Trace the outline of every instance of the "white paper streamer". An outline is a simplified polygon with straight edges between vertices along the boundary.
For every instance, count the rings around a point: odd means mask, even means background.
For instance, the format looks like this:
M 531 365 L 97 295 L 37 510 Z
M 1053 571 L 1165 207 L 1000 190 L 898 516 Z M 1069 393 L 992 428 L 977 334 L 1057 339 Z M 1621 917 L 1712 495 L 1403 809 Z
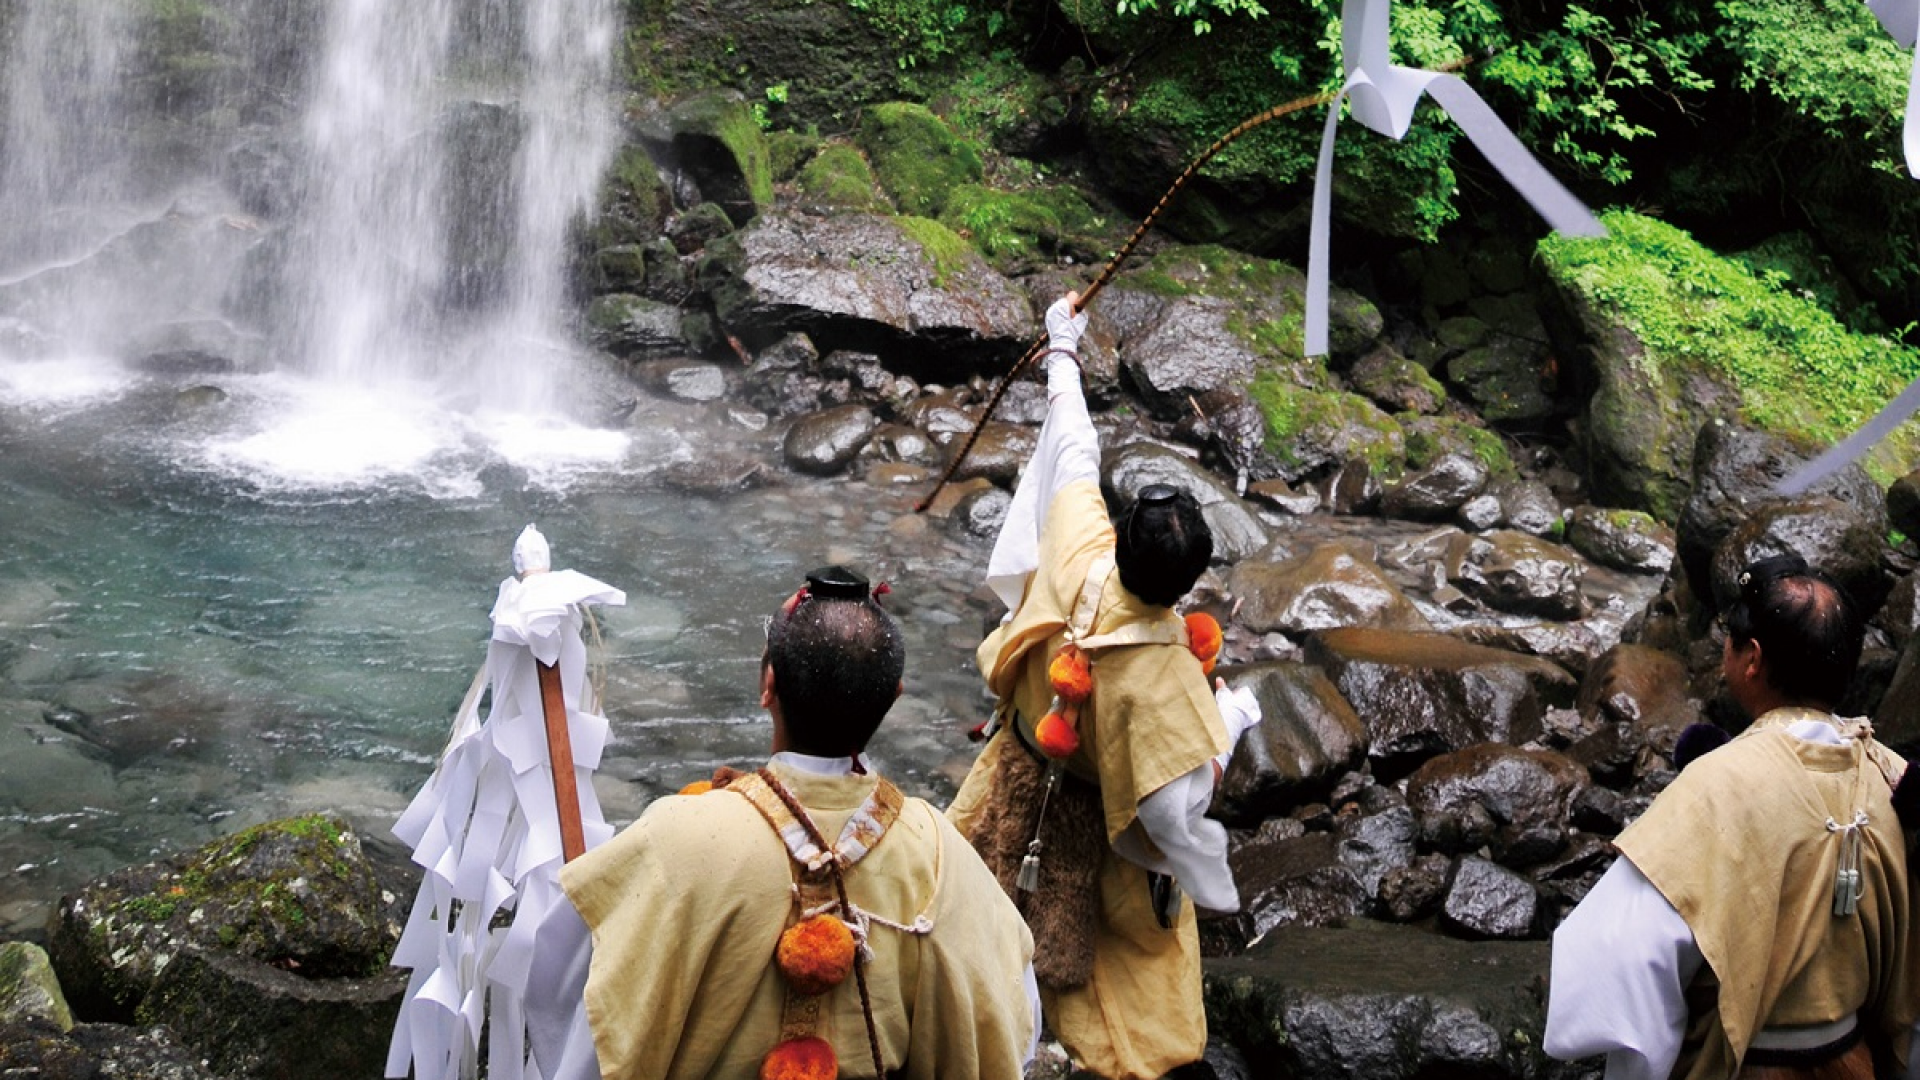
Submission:
M 624 605 L 624 592 L 568 569 L 503 581 L 492 613 L 493 631 L 486 662 L 463 702 L 437 770 L 394 825 L 394 834 L 411 846 L 424 879 L 392 963 L 414 970 L 389 1049 L 385 1076 L 435 1080 L 470 1080 L 478 1074 L 484 1028 L 490 1080 L 539 1080 L 539 1070 L 527 1061 L 524 1000 L 534 931 L 561 895 L 557 876 L 563 860 L 535 661 L 559 664 L 585 835 L 590 848 L 611 837 L 591 784 L 609 729 L 591 695 L 580 632 L 585 604 Z M 489 685 L 494 695 L 483 723 L 478 702 Z
M 1344 0 L 1342 42 L 1346 84 L 1330 106 L 1317 165 L 1312 210 L 1305 324 L 1306 353 L 1312 357 L 1328 352 L 1328 253 L 1333 149 L 1343 100 L 1350 101 L 1354 119 L 1369 129 L 1399 141 L 1405 135 L 1421 97 L 1430 94 L 1502 176 L 1556 231 L 1579 236 L 1602 237 L 1607 233 L 1590 211 L 1545 170 L 1468 85 L 1453 75 L 1392 65 L 1389 50 L 1390 0 Z

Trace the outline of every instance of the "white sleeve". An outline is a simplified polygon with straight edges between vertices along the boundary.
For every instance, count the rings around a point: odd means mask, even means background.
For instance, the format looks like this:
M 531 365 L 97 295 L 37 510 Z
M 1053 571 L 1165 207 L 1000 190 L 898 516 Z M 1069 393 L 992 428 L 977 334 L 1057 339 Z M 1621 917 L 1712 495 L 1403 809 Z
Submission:
M 1688 1018 L 1683 993 L 1704 961 L 1690 930 L 1678 912 L 1628 859 L 1620 857 L 1554 933 L 1544 1050 L 1555 1059 L 1568 1060 L 1606 1054 L 1606 1080 L 1665 1080 L 1679 1054 Z
M 1233 912 L 1241 905 L 1227 860 L 1228 838 L 1225 826 L 1204 816 L 1211 802 L 1214 783 L 1212 759 L 1194 770 L 1166 784 L 1139 802 L 1136 821 L 1114 840 L 1115 853 L 1152 872 L 1172 874 L 1197 905 L 1214 911 Z
M 1082 392 L 1078 366 L 1070 356 L 1055 353 L 1047 357 L 1049 408 L 1034 454 L 1022 474 L 990 558 L 985 580 L 1010 611 L 1018 607 L 1029 576 L 1039 567 L 1039 542 L 1053 498 L 1068 484 L 1081 480 L 1100 481 L 1100 448 Z
M 592 958 L 592 934 L 571 902 L 563 897 L 553 905 L 537 931 L 532 965 L 528 977 L 526 1007 L 529 1046 L 544 1080 L 600 1080 L 601 1073 L 583 998 Z

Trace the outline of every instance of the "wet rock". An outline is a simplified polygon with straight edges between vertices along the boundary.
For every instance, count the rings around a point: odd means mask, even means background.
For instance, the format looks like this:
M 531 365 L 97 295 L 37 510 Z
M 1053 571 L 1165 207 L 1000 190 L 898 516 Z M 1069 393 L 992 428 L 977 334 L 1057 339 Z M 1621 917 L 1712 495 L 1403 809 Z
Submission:
M 1459 860 L 1441 908 L 1441 923 L 1451 931 L 1476 939 L 1521 939 L 1534 935 L 1539 921 L 1539 894 L 1531 882 L 1498 864 L 1470 854 Z
M 1468 349 L 1448 362 L 1447 375 L 1452 383 L 1462 388 L 1483 418 L 1493 424 L 1534 424 L 1553 414 L 1553 401 L 1543 388 L 1542 359 L 1530 343 L 1511 338 L 1497 337 L 1486 344 Z
M 940 463 L 943 458 L 942 449 L 922 431 L 899 424 L 884 424 L 874 431 L 863 453 L 882 461 L 903 463 L 921 466 L 932 466 Z
M 1908 573 L 1896 580 L 1880 610 L 1873 619 L 1873 623 L 1886 631 L 1896 649 L 1902 648 L 1920 627 L 1920 571 Z
M 1596 658 L 1604 652 L 1605 643 L 1597 632 L 1583 622 L 1537 622 L 1514 625 L 1476 623 L 1461 626 L 1450 632 L 1464 640 L 1479 645 L 1545 658 L 1578 676 L 1585 676 Z
M 1215 562 L 1234 563 L 1266 547 L 1268 534 L 1235 494 L 1200 467 L 1171 449 L 1146 443 L 1134 443 L 1107 454 L 1103 463 L 1104 483 L 1122 502 L 1130 502 L 1142 488 L 1155 483 L 1171 484 L 1188 492 L 1196 499 L 1213 535 Z
M 1038 446 L 1038 431 L 1030 427 L 990 420 L 983 428 L 978 439 L 954 472 L 954 478 L 961 479 L 983 477 L 999 485 L 1011 488 Z M 948 443 L 947 456 L 957 455 L 965 437 L 955 437 Z
M 1228 860 L 1240 893 L 1242 912 L 1251 940 L 1257 940 L 1280 926 L 1331 926 L 1361 913 L 1367 898 L 1359 882 L 1340 860 L 1337 840 L 1331 834 L 1316 832 L 1294 837 L 1268 840 L 1260 836 L 1231 848 Z
M 969 394 L 962 388 L 926 393 L 900 410 L 900 422 L 919 428 L 938 440 L 948 436 L 963 435 L 972 430 L 976 417 L 968 410 Z
M 1235 687 L 1251 687 L 1260 705 L 1263 721 L 1244 736 L 1235 749 L 1215 797 L 1215 815 L 1230 823 L 1253 823 L 1274 816 L 1299 803 L 1325 796 L 1339 774 L 1359 764 L 1367 750 L 1365 724 L 1319 668 L 1282 660 L 1220 672 Z
M 978 151 L 970 142 L 957 137 L 942 119 L 924 105 L 902 102 L 877 103 L 863 110 L 856 139 L 872 164 L 876 176 L 902 214 L 938 218 L 954 188 L 981 180 L 985 171 Z
M 1282 479 L 1257 481 L 1249 485 L 1247 491 L 1248 496 L 1295 516 L 1305 516 L 1320 509 L 1322 501 L 1320 493 L 1311 487 L 1295 488 Z
M 662 470 L 660 476 L 662 483 L 670 489 L 690 494 L 715 495 L 762 488 L 778 482 L 778 477 L 768 464 L 755 457 L 732 453 L 712 452 L 690 461 L 673 463 Z
M 596 346 L 622 358 L 637 359 L 686 354 L 689 348 L 683 324 L 683 312 L 678 306 L 630 294 L 608 294 L 594 298 L 587 311 L 588 338 Z
M 1688 674 L 1684 660 L 1668 653 L 1637 644 L 1621 644 L 1606 652 L 1583 679 L 1575 705 L 1582 715 L 1606 724 L 1625 725 L 1633 734 L 1628 741 L 1650 746 L 1670 759 L 1675 739 L 1686 726 L 1704 719 L 1699 703 L 1688 694 Z
M 1431 624 L 1374 562 L 1372 545 L 1363 540 L 1324 543 L 1303 555 L 1271 562 L 1248 559 L 1234 567 L 1230 588 L 1242 604 L 1236 621 L 1257 632 L 1279 631 L 1291 634 L 1349 626 L 1374 627 L 1411 631 L 1432 629 Z
M 65 1033 L 47 1021 L 8 1022 L 0 1019 L 0 1075 L 33 1080 L 89 1080 L 115 1078 L 130 1080 L 217 1080 L 215 1073 L 165 1026 L 139 1028 L 107 1023 L 82 1024 Z
M 158 375 L 181 376 L 231 373 L 239 368 L 243 360 L 257 351 L 257 344 L 242 334 L 227 321 L 215 319 L 193 319 L 174 322 L 136 332 L 124 348 L 127 354 L 137 358 L 130 364 L 135 370 Z
M 1446 581 L 1490 607 L 1511 613 L 1567 620 L 1580 618 L 1585 612 L 1585 601 L 1579 588 L 1586 567 L 1567 549 L 1514 530 L 1498 530 L 1479 537 L 1461 534 L 1451 540 L 1444 558 Z
M 1383 343 L 1354 363 L 1346 376 L 1354 389 L 1389 411 L 1399 413 L 1433 414 L 1439 411 L 1446 399 L 1445 389 L 1423 368 L 1401 355 Z
M 1920 470 L 1915 470 L 1898 479 L 1886 491 L 1886 501 L 1889 523 L 1893 528 L 1910 537 L 1920 537 Z
M 1421 839 L 1426 847 L 1454 854 L 1489 846 L 1494 859 L 1508 866 L 1525 866 L 1551 859 L 1565 847 L 1568 834 L 1567 820 L 1572 802 L 1589 783 L 1585 770 L 1561 753 L 1488 743 L 1436 757 L 1423 764 L 1407 781 L 1407 800 L 1418 820 Z
M 1543 709 L 1570 701 L 1576 687 L 1572 677 L 1551 662 L 1464 643 L 1447 635 L 1363 629 L 1340 629 L 1317 633 L 1307 641 L 1306 660 L 1323 668 L 1369 728 L 1369 754 L 1376 776 L 1385 779 L 1404 775 L 1432 756 L 1484 742 L 1522 743 L 1540 734 Z
M 1693 450 L 1691 487 L 1676 527 L 1678 556 L 1694 595 L 1713 605 L 1712 561 L 1724 541 L 1763 501 L 1773 498 L 1773 486 L 1805 461 L 1780 437 L 1715 422 L 1702 428 Z M 1852 464 L 1821 480 L 1806 495 L 1830 497 L 1850 506 L 1865 520 L 1885 523 L 1885 494 L 1859 464 Z
M 726 395 L 727 389 L 726 373 L 717 365 L 677 360 L 662 360 L 635 364 L 632 375 L 640 384 L 657 393 L 688 401 L 701 402 L 716 400 Z
M 1495 485 L 1493 492 L 1500 502 L 1504 521 L 1510 527 L 1537 537 L 1549 537 L 1560 527 L 1562 520 L 1561 507 L 1552 490 L 1537 480 L 1511 480 Z
M 1204 990 L 1210 1033 L 1237 1046 L 1256 1075 L 1279 1077 L 1344 1077 L 1391 1080 L 1454 1076 L 1490 1080 L 1535 1080 L 1554 1068 L 1539 1050 L 1538 1035 L 1544 1025 L 1544 984 L 1550 961 L 1546 943 L 1468 943 L 1405 927 L 1356 920 L 1339 929 L 1286 928 L 1276 930 L 1242 956 L 1205 961 Z
M 380 881 L 355 832 L 334 818 L 315 816 L 265 824 L 186 853 L 113 873 L 62 899 L 49 932 L 48 951 L 66 994 L 78 1015 L 126 1021 L 145 1008 L 161 978 L 190 951 L 217 952 L 298 972 L 311 981 L 358 977 L 384 971 L 398 936 L 402 904 Z M 395 1002 L 405 980 L 393 987 Z
M 673 207 L 673 193 L 644 146 L 634 140 L 617 149 L 604 175 L 591 225 L 586 226 L 583 242 L 589 249 L 604 252 L 624 247 L 641 249 L 640 281 L 645 282 L 646 250 L 663 239 L 662 233 Z M 608 277 L 603 284 L 622 292 L 627 288 Z M 669 241 L 666 247 L 668 254 L 677 254 Z M 677 298 L 649 293 L 659 300 Z
M 379 1075 L 386 1059 L 386 1047 L 409 975 L 399 968 L 361 978 L 311 979 L 235 953 L 185 949 L 160 973 L 137 1014 L 145 1020 L 164 1023 L 188 1045 L 198 1049 L 216 1072 L 228 1076 L 304 1080 L 337 1080 L 341 1077 Z
M 1574 508 L 1567 522 L 1566 538 L 1569 545 L 1596 564 L 1636 573 L 1664 573 L 1671 569 L 1678 545 L 1672 529 L 1639 511 L 1607 510 L 1588 505 Z
M 1739 598 L 1737 576 L 1748 564 L 1761 558 L 1788 553 L 1797 554 L 1838 581 L 1849 593 L 1863 616 L 1877 611 L 1892 585 L 1883 567 L 1886 533 L 1884 516 L 1865 513 L 1853 505 L 1822 496 L 1770 500 L 1752 508 L 1748 516 L 1726 536 L 1714 552 L 1711 565 L 1713 596 L 1717 610 L 1725 610 Z
M 1490 477 L 1484 464 L 1471 456 L 1459 454 L 1445 454 L 1428 465 L 1386 488 L 1380 497 L 1380 512 L 1385 516 L 1418 521 L 1438 521 L 1452 517 L 1465 502 L 1484 491 Z
M 1333 513 L 1347 515 L 1372 513 L 1379 506 L 1383 485 L 1377 473 L 1364 459 L 1350 458 L 1340 465 L 1328 486 L 1327 504 Z
M 1417 857 L 1407 865 L 1390 869 L 1381 876 L 1375 900 L 1377 907 L 1386 918 L 1395 922 L 1415 922 L 1433 913 L 1445 893 L 1452 861 L 1445 855 L 1427 854 Z
M 1572 826 L 1586 832 L 1609 837 L 1616 835 L 1626 826 L 1630 815 L 1627 803 L 1617 792 L 1598 785 L 1590 785 L 1582 790 L 1574 799 L 1569 809 L 1569 821 Z
M 864 446 L 878 422 L 872 411 L 860 405 L 847 405 L 800 418 L 790 427 L 783 444 L 784 459 L 791 468 L 814 475 L 834 475 L 846 468 Z
M 743 96 L 732 90 L 701 91 L 661 109 L 645 111 L 631 118 L 634 132 L 655 159 L 670 162 L 696 185 L 703 199 L 722 208 L 734 226 L 743 226 L 772 201 L 773 194 L 769 147 Z
M 40 946 L 24 942 L 0 942 L 0 1024 L 38 1020 L 47 1021 L 63 1032 L 73 1026 L 73 1017 L 47 954 Z
M 1492 494 L 1481 494 L 1469 499 L 1459 507 L 1456 516 L 1462 527 L 1475 532 L 1482 532 L 1498 527 L 1506 518 L 1499 499 Z
M 962 498 L 954 507 L 952 519 L 973 536 L 984 538 L 997 536 L 1012 504 L 1012 495 L 997 487 L 987 487 L 972 492 Z
M 1339 828 L 1336 852 L 1340 861 L 1356 879 L 1367 896 L 1378 897 L 1382 880 L 1389 872 L 1410 868 L 1416 856 L 1417 828 L 1413 812 L 1408 806 L 1395 806 L 1378 813 L 1344 821 Z
M 873 214 L 848 214 L 817 218 L 770 210 L 749 227 L 711 244 L 699 275 L 723 324 L 751 346 L 799 330 L 819 340 L 868 340 L 915 347 L 900 357 L 904 373 L 945 381 L 1001 357 L 1031 338 L 1039 326 L 1024 294 L 969 248 L 932 250 L 899 219 Z
M 516 255 L 509 230 L 500 228 L 499 223 L 513 220 L 516 191 L 515 163 L 528 132 L 528 115 L 516 104 L 454 99 L 441 107 L 433 116 L 448 157 L 443 180 L 448 205 L 460 208 L 459 212 L 445 215 L 441 222 L 441 241 L 446 275 L 442 288 L 442 299 L 457 309 L 473 311 L 504 301 Z

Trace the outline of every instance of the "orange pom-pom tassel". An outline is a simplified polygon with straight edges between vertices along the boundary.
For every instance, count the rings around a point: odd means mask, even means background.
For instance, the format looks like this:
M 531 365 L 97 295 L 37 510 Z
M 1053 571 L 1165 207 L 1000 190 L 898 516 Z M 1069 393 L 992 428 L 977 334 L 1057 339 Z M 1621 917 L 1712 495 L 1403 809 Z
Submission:
M 687 784 L 677 794 L 684 795 L 701 795 L 713 790 L 714 786 L 711 780 L 700 780 Z
M 777 965 L 794 991 L 806 995 L 821 994 L 838 985 L 852 970 L 855 957 L 855 944 L 851 931 L 839 918 L 823 914 L 805 920 L 787 929 L 780 938 L 776 952 Z
M 1079 704 L 1089 697 L 1093 688 L 1092 675 L 1088 658 L 1076 645 L 1068 644 L 1057 653 L 1049 665 L 1048 674 L 1053 693 L 1068 704 Z
M 830 1043 L 821 1038 L 808 1036 L 790 1039 L 779 1044 L 763 1058 L 759 1072 L 759 1080 L 837 1080 L 837 1059 Z
M 1074 754 L 1079 747 L 1079 738 L 1072 720 L 1058 712 L 1048 712 L 1037 724 L 1035 732 L 1035 742 L 1044 754 L 1053 759 L 1063 759 Z
M 1212 663 L 1218 659 L 1223 643 L 1223 634 L 1221 626 L 1215 618 L 1203 612 L 1193 612 L 1185 616 L 1185 623 L 1189 639 L 1189 647 L 1194 656 L 1203 662 L 1209 675 L 1212 669 Z

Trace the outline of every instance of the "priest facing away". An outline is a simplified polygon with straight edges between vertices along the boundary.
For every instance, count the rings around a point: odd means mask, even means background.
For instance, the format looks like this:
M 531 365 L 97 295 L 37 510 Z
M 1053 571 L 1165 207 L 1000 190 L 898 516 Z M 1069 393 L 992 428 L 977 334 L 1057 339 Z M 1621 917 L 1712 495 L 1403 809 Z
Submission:
M 540 930 L 529 996 L 533 1054 L 546 1080 L 869 1077 L 1019 1080 L 1036 1044 L 1039 1016 L 1031 968 L 1032 938 L 1015 907 L 967 843 L 939 812 L 876 775 L 863 750 L 903 688 L 904 643 L 894 619 L 876 603 L 867 579 L 838 566 L 815 571 L 769 620 L 759 699 L 771 718 L 771 759 L 754 773 L 727 770 L 653 803 L 632 826 L 563 869 L 565 897 Z

